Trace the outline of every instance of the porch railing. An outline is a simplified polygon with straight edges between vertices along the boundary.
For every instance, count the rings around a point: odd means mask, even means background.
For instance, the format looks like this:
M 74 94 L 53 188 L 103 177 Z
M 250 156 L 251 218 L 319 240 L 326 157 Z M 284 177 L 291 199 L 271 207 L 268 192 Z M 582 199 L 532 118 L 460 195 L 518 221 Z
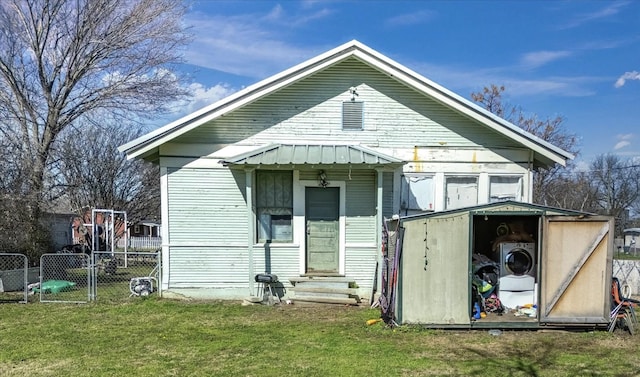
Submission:
M 123 238 L 118 240 L 116 246 L 118 248 L 124 248 L 127 242 L 127 248 L 133 250 L 156 250 L 161 248 L 162 242 L 161 237 L 131 237 L 127 238 Z M 79 243 L 79 239 L 73 239 L 74 243 Z

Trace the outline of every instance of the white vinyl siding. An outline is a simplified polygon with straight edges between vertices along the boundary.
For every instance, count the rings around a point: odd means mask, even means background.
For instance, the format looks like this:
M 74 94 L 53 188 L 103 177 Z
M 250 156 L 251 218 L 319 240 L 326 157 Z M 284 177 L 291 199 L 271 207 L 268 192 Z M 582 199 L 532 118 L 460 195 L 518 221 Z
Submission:
M 351 179 L 346 181 L 346 243 L 371 243 L 376 241 L 376 198 L 377 176 L 374 171 L 362 171 L 364 172 L 351 173 Z
M 363 109 L 363 128 L 357 135 L 359 144 L 383 148 L 412 148 L 419 139 L 419 145 L 436 147 L 449 146 L 476 147 L 481 145 L 512 146 L 513 142 L 497 132 L 492 132 L 466 117 L 400 83 L 387 75 L 369 67 L 356 59 L 347 60 L 260 99 L 213 121 L 205 124 L 175 139 L 174 143 L 198 143 L 231 144 L 242 141 L 254 144 L 299 142 L 303 140 L 310 143 L 345 142 L 354 142 L 352 132 L 344 132 L 342 126 L 342 104 L 351 99 L 350 88 L 353 82 L 362 83 L 357 86 L 358 101 L 367 102 Z
M 248 225 L 245 197 L 245 173 L 241 171 L 232 171 L 228 169 L 199 169 L 183 168 L 168 170 L 168 228 L 170 249 L 169 260 L 171 271 L 169 278 L 169 287 L 210 287 L 247 289 L 248 253 L 247 249 Z
M 383 216 L 387 218 L 391 218 L 393 214 L 393 210 L 394 188 L 393 189 L 394 182 L 394 174 L 391 172 L 384 172 L 383 175 Z
M 246 244 L 248 231 L 246 202 L 244 197 L 245 177 L 245 172 L 234 172 L 228 169 L 194 169 L 185 168 L 171 171 L 168 177 L 168 202 L 170 222 L 169 234 L 172 244 L 189 244 L 195 242 L 214 244 L 222 242 L 226 244 Z M 225 237 L 219 237 L 222 232 Z

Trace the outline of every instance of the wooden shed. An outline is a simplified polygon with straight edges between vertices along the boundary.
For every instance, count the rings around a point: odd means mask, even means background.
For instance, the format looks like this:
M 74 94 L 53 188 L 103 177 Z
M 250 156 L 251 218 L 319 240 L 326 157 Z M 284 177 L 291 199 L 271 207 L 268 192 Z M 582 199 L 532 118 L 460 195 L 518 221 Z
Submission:
M 401 235 L 396 299 L 394 303 L 396 322 L 400 324 L 419 324 L 435 328 L 538 328 L 555 326 L 564 327 L 605 327 L 609 323 L 613 244 L 613 218 L 518 202 L 508 201 L 455 210 L 403 217 L 389 222 L 389 229 Z

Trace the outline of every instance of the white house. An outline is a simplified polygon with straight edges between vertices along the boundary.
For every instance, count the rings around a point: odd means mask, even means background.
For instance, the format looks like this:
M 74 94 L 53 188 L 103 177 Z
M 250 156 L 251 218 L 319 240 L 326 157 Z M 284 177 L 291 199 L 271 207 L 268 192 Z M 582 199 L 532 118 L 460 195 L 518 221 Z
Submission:
M 530 203 L 534 169 L 564 163 L 574 156 L 528 133 L 359 42 L 351 41 L 269 78 L 120 147 L 130 159 L 139 158 L 161 165 L 163 262 L 161 288 L 165 291 L 196 297 L 242 298 L 255 293 L 254 275 L 266 272 L 278 275 L 283 294 L 293 297 L 292 282 L 319 277 L 339 277 L 351 283 L 361 297 L 371 294 L 380 257 L 383 217 L 457 208 L 509 199 Z

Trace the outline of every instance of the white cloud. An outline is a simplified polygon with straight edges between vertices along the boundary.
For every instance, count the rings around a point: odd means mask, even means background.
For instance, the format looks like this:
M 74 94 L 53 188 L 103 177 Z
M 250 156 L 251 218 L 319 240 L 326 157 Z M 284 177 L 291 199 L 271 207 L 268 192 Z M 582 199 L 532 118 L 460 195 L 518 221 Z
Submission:
M 187 113 L 193 112 L 201 108 L 209 105 L 234 93 L 236 90 L 224 84 L 219 84 L 208 88 L 199 83 L 193 83 L 189 85 L 189 90 L 193 95 L 187 107 Z
M 557 76 L 534 78 L 525 78 L 517 67 L 511 67 L 507 66 L 488 69 L 480 69 L 473 67 L 459 67 L 451 65 L 435 65 L 418 62 L 414 64 L 405 64 L 437 83 L 458 93 L 467 93 L 478 90 L 483 87 L 492 83 L 499 85 L 505 85 L 510 96 L 517 97 L 538 95 L 568 97 L 583 97 L 595 95 L 595 91 L 589 87 L 594 83 L 607 82 L 607 77 L 576 76 L 578 77 L 562 76 Z
M 631 142 L 627 140 L 623 140 L 616 143 L 613 149 L 616 150 L 622 149 L 623 148 L 631 144 Z
M 288 44 L 284 39 L 284 34 L 295 32 L 295 28 L 331 14 L 331 10 L 323 8 L 318 10 L 304 8 L 297 14 L 288 14 L 281 5 L 277 5 L 267 13 L 247 13 L 233 16 L 197 13 L 188 14 L 187 21 L 195 38 L 185 53 L 185 57 L 188 63 L 236 75 L 262 79 L 303 61 L 327 49 L 326 47 L 311 48 L 306 45 L 299 47 Z
M 627 133 L 629 134 L 620 134 L 615 136 L 618 141 L 613 148 L 614 150 L 618 150 L 630 145 L 631 145 L 631 141 L 634 137 L 635 135 L 631 133 Z
M 630 72 L 626 72 L 621 76 L 617 80 L 614 85 L 617 89 L 625 85 L 627 79 L 628 80 L 640 80 L 640 72 L 636 71 L 632 71 Z
M 630 133 L 626 134 L 620 134 L 616 136 L 618 139 L 625 140 L 629 140 L 633 138 L 634 136 L 634 134 Z
M 617 2 L 612 2 L 606 7 L 590 13 L 585 13 L 577 16 L 567 22 L 562 28 L 566 29 L 580 26 L 586 23 L 603 19 L 613 16 L 617 14 L 626 6 L 631 2 L 627 1 L 619 1 Z
M 211 87 L 207 87 L 200 83 L 191 83 L 184 88 L 193 96 L 188 99 L 177 102 L 170 106 L 173 110 L 171 115 L 165 118 L 179 118 L 194 112 L 200 109 L 216 102 L 236 92 L 237 90 L 225 84 L 218 84 Z
M 574 161 L 574 169 L 578 172 L 586 172 L 590 170 L 590 166 L 589 162 L 582 159 Z
M 557 60 L 571 56 L 573 54 L 569 51 L 539 51 L 528 53 L 522 56 L 521 63 L 525 66 L 531 68 L 536 68 Z

